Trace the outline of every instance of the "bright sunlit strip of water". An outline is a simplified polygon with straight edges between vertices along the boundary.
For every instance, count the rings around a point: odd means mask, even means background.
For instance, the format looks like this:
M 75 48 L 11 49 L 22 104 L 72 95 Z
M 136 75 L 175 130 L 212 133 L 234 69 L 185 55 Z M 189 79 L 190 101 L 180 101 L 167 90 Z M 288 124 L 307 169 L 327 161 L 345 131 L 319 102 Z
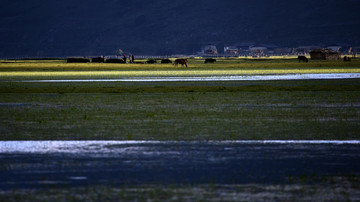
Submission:
M 335 145 L 344 144 L 360 145 L 360 140 L 239 140 L 235 141 L 0 141 L 0 153 L 14 153 L 18 152 L 25 153 L 54 153 L 56 152 L 69 153 L 90 152 L 88 153 L 103 152 L 110 152 L 112 148 L 107 146 L 125 146 L 148 145 L 148 146 L 160 144 L 162 145 L 167 144 L 171 145 L 176 144 L 176 145 L 199 144 L 219 145 L 244 144 L 331 144 Z
M 264 80 L 262 81 L 269 80 L 303 80 L 326 79 L 349 79 L 360 78 L 360 73 L 332 73 L 330 74 L 295 74 L 273 75 L 248 75 L 226 76 L 209 76 L 187 77 L 134 77 L 114 79 L 74 79 L 52 80 L 31 80 L 17 81 L 20 82 L 163 82 L 196 81 L 253 81 L 260 80 L 258 81 Z

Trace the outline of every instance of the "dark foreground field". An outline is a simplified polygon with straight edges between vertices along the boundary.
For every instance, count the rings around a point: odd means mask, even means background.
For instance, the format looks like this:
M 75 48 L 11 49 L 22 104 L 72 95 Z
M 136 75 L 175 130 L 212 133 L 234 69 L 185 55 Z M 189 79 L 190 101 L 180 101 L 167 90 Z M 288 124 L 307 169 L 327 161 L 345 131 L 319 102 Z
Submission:
M 120 140 L 205 140 L 274 139 L 359 139 L 360 123 L 360 79 L 349 79 L 347 80 L 273 81 L 190 82 L 150 82 L 138 83 L 134 82 L 82 83 L 28 83 L 0 82 L 0 140 L 79 140 L 103 139 Z

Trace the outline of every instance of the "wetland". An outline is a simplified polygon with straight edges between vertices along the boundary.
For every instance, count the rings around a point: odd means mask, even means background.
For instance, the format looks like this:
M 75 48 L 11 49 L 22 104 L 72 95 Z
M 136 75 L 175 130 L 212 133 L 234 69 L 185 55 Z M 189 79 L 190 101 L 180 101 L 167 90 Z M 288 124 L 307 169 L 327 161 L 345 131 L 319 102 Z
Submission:
M 360 71 L 359 60 L 355 59 L 350 64 L 339 61 L 311 61 L 305 64 L 292 59 L 276 59 L 272 60 L 220 59 L 217 64 L 204 65 L 200 59 L 193 59 L 189 68 L 175 68 L 171 65 L 93 64 L 67 64 L 62 61 L 0 61 L 0 168 L 4 181 L 0 190 L 0 201 L 42 201 L 85 200 L 94 201 L 119 200 L 206 200 L 213 199 L 218 201 L 263 200 L 359 200 L 359 169 L 360 93 L 360 79 L 355 77 L 347 78 L 333 78 L 340 74 L 358 75 Z M 312 78 L 296 80 L 234 80 L 230 79 L 210 80 L 201 80 L 201 78 L 239 78 L 251 76 L 287 76 L 298 75 L 329 74 L 331 78 Z M 191 78 L 184 82 L 181 77 Z M 178 79 L 169 81 L 168 77 Z
M 0 124 L 1 140 L 110 140 L 230 140 L 301 139 L 359 139 L 358 133 L 360 126 L 360 79 L 347 79 L 343 80 L 258 81 L 198 82 L 125 82 L 23 83 L 4 82 L 0 83 Z

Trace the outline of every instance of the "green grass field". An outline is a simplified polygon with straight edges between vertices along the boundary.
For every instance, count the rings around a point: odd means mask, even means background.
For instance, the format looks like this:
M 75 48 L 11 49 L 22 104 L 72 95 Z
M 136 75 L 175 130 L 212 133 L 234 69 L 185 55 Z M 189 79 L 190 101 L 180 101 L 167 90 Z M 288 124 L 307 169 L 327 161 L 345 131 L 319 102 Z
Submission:
M 2 84 L 0 90 L 1 94 L 0 103 L 1 135 L 0 140 L 34 140 L 49 139 L 60 140 L 83 139 L 150 140 L 226 140 L 249 139 L 359 139 L 358 133 L 360 126 L 360 80 L 330 80 L 306 82 L 298 81 L 251 82 L 187 83 L 168 84 L 164 83 L 77 83 L 70 84 L 56 83 L 51 84 L 41 83 L 18 83 L 14 85 L 10 83 Z
M 360 72 L 360 65 L 358 60 L 348 63 L 341 61 L 320 61 L 301 63 L 294 59 L 248 60 L 244 59 L 220 60 L 216 64 L 205 65 L 202 60 L 192 59 L 189 68 L 158 64 L 67 64 L 62 61 L 1 61 L 0 66 L 0 140 L 89 140 L 93 139 L 138 140 L 232 140 L 249 139 L 253 140 L 272 139 L 359 139 L 360 119 L 360 79 L 338 80 L 287 81 L 240 81 L 218 82 L 107 82 L 85 83 L 30 83 L 12 82 L 15 80 L 44 78 L 48 79 L 71 78 L 99 78 L 135 76 L 219 75 L 266 74 L 270 72 L 274 74 L 319 72 L 323 73 L 344 72 Z
M 204 64 L 204 59 L 189 59 L 189 68 L 181 67 L 176 67 L 171 64 L 101 64 L 89 63 L 81 64 L 67 63 L 63 60 L 45 61 L 20 60 L 10 61 L 0 61 L 0 80 L 38 79 L 61 79 L 66 78 L 71 79 L 78 78 L 113 78 L 126 77 L 157 76 L 204 76 L 227 75 L 242 75 L 265 74 L 283 74 L 322 73 L 360 73 L 360 60 L 355 59 L 351 62 L 344 62 L 340 60 L 336 61 L 311 61 L 308 63 L 299 63 L 297 59 L 220 59 L 215 64 Z

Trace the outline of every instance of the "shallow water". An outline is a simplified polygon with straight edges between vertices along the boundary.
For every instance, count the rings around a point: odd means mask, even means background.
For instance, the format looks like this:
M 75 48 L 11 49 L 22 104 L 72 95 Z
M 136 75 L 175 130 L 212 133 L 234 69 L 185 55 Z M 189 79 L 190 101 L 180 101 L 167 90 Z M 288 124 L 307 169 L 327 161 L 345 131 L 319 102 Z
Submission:
M 175 82 L 184 81 L 182 82 L 191 81 L 254 81 L 259 80 L 257 81 L 276 80 L 304 80 L 327 79 L 349 79 L 360 78 L 360 73 L 333 73 L 331 74 L 295 74 L 273 75 L 248 75 L 226 76 L 214 76 L 182 77 L 135 77 L 112 79 L 80 79 L 58 80 L 33 80 L 17 81 L 20 82 Z
M 256 183 L 267 184 L 283 184 L 289 183 L 289 178 L 302 179 L 304 183 L 320 182 L 329 177 L 348 177 L 360 175 L 360 141 L 355 140 L 351 141 L 297 141 L 293 140 L 285 141 L 277 141 L 124 141 L 0 141 L 0 190 L 5 190 L 23 188 L 65 187 L 100 185 L 165 184 L 248 184 Z
M 227 141 L 101 141 L 91 140 L 89 141 L 0 141 L 0 153 L 15 153 L 19 152 L 24 153 L 53 153 L 57 152 L 66 153 L 101 152 L 107 153 L 113 151 L 114 151 L 115 146 L 122 146 L 122 147 L 138 145 L 140 146 L 149 145 L 147 146 L 156 145 L 194 145 L 198 144 L 217 145 L 242 145 L 257 144 L 261 145 L 272 144 L 277 144 L 304 145 L 311 145 L 315 144 L 320 145 L 340 145 L 345 144 L 356 145 L 360 145 L 360 140 L 249 140 Z

